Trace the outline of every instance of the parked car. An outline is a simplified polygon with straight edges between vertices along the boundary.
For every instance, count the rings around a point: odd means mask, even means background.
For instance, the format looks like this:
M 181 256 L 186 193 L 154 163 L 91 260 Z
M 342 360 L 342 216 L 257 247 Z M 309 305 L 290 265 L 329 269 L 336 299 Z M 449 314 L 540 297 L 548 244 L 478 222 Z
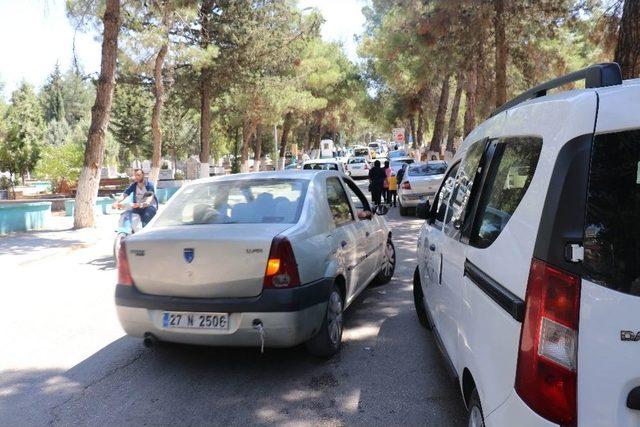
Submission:
M 432 161 L 427 163 L 417 163 L 409 164 L 403 177 L 402 181 L 398 186 L 398 199 L 400 215 L 405 216 L 409 214 L 409 210 L 415 208 L 421 200 L 429 199 L 433 197 L 439 188 L 447 168 L 447 163 L 443 161 Z
M 419 216 L 427 219 L 418 238 L 418 264 L 414 276 L 414 297 L 419 321 L 431 330 L 451 372 L 458 382 L 469 412 L 469 426 L 543 426 L 560 425 L 632 427 L 640 425 L 640 226 L 640 172 L 640 80 L 622 81 L 618 64 L 600 64 L 537 86 L 504 105 L 467 137 L 455 156 L 432 206 L 418 205 Z M 585 88 L 547 95 L 547 91 L 576 80 L 585 80 Z
M 303 170 L 332 170 L 337 171 L 341 173 L 345 173 L 344 167 L 342 163 L 338 160 L 334 158 L 329 159 L 314 159 L 303 162 L 302 167 Z
M 116 301 L 118 317 L 127 335 L 144 338 L 146 346 L 157 340 L 204 345 L 289 347 L 304 343 L 313 355 L 331 356 L 340 349 L 343 324 L 343 312 L 371 282 L 388 283 L 394 274 L 396 258 L 390 230 L 385 219 L 386 207 L 380 207 L 373 213 L 366 198 L 351 179 L 336 171 L 275 172 L 231 175 L 196 181 L 181 188 L 143 231 L 123 240 L 119 256 Z
M 368 163 L 365 157 L 350 157 L 347 161 L 345 168 L 347 174 L 353 178 L 367 178 L 370 170 Z

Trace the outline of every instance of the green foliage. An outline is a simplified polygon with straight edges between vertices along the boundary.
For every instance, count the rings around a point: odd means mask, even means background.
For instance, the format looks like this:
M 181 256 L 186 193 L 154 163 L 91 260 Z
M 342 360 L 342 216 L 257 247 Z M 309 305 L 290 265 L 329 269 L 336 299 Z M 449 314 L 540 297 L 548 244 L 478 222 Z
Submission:
M 56 63 L 54 70 L 49 76 L 40 94 L 42 109 L 44 114 L 44 118 L 47 123 L 54 121 L 60 122 L 66 119 L 65 118 L 63 88 L 63 78 L 58 64 Z
M 141 160 L 150 156 L 151 149 L 150 136 L 150 119 L 153 102 L 151 94 L 139 85 L 121 84 L 116 87 L 110 129 L 119 146 L 119 153 L 118 158 L 121 165 L 128 165 L 130 161 L 134 159 Z
M 7 125 L 6 136 L 0 146 L 0 170 L 4 170 L 24 176 L 27 172 L 33 168 L 39 159 L 41 147 L 45 136 L 45 128 L 42 111 L 32 87 L 24 82 L 12 95 L 11 102 L 6 115 Z
M 68 141 L 59 146 L 49 145 L 45 146 L 41 153 L 41 157 L 34 171 L 34 175 L 40 179 L 50 179 L 54 184 L 54 188 L 64 178 L 72 182 L 77 181 L 83 164 L 84 150 L 83 145 L 76 143 L 78 142 Z

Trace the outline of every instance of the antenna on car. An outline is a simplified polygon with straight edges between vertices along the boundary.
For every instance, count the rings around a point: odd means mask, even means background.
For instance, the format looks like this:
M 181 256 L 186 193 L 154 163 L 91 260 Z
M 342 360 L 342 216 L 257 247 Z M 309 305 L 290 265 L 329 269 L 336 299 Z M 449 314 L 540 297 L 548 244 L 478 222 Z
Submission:
M 620 66 L 614 62 L 609 63 L 596 64 L 588 67 L 545 82 L 530 89 L 502 105 L 491 113 L 490 118 L 521 103 L 531 99 L 546 96 L 548 91 L 566 84 L 584 80 L 585 82 L 585 88 L 595 88 L 618 85 L 622 84 L 622 76 Z

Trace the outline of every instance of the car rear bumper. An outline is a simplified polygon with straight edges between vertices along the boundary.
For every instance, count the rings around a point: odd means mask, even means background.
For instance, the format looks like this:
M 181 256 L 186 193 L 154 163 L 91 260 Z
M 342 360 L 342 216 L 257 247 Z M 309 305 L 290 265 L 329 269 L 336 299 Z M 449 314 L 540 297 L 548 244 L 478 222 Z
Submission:
M 400 201 L 403 207 L 415 207 L 419 204 L 422 199 L 431 198 L 436 194 L 432 192 L 428 192 L 426 193 L 403 193 L 398 197 L 400 197 Z
M 552 423 L 534 412 L 518 395 L 513 389 L 508 399 L 486 417 L 485 421 L 487 426 L 505 427 L 517 425 L 523 427 L 546 427 L 557 426 L 557 424 Z
M 368 177 L 369 171 L 370 170 L 364 169 L 351 169 L 347 172 L 349 176 L 356 177 Z
M 251 298 L 215 298 L 209 299 L 172 297 L 143 294 L 134 287 L 118 285 L 116 289 L 116 302 L 118 317 L 123 328 L 128 335 L 142 337 L 151 332 L 158 340 L 189 344 L 228 346 L 260 346 L 260 333 L 253 325 L 258 321 L 263 324 L 265 347 L 290 347 L 300 344 L 315 335 L 321 326 L 326 310 L 328 296 L 332 279 L 328 278 L 293 289 L 264 290 L 260 296 Z M 162 317 L 164 311 L 229 313 L 229 326 L 228 330 L 171 329 L 163 327 Z

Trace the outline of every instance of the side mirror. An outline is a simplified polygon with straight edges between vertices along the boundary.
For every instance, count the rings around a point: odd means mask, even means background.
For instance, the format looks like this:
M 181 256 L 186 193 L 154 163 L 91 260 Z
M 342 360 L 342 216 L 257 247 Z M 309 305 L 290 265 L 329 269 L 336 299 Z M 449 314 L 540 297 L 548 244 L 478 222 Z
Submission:
M 422 202 L 419 203 L 416 208 L 416 216 L 419 218 L 426 220 L 430 219 L 430 215 L 431 207 L 430 203 L 427 199 L 426 201 Z
M 380 204 L 375 209 L 375 214 L 378 215 L 385 215 L 387 214 L 389 209 L 386 205 Z

